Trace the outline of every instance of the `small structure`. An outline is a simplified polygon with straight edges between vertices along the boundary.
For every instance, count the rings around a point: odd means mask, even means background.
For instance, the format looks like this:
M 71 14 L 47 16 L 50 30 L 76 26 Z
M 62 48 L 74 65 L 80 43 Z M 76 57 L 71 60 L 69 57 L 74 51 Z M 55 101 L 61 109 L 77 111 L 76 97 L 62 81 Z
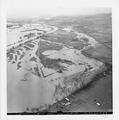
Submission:
M 63 106 L 67 106 L 71 104 L 70 100 L 67 98 L 66 97 L 62 103 Z

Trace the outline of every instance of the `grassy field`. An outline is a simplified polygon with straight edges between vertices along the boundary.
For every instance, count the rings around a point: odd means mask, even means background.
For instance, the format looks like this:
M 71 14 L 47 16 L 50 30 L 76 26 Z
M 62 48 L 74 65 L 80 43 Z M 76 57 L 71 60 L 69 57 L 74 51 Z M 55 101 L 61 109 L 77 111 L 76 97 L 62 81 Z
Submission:
M 43 39 L 49 40 L 54 42 L 65 43 L 63 44 L 68 44 L 68 42 L 70 42 L 76 35 L 74 33 L 70 33 L 70 34 L 60 29 L 58 30 L 53 33 L 51 33 L 47 35 L 42 36 Z
M 71 26 L 74 29 L 80 32 L 86 33 L 87 34 L 93 37 L 98 41 L 103 42 L 108 42 L 106 41 L 111 42 L 112 40 L 112 21 L 111 14 L 98 14 L 98 15 L 82 16 L 74 16 L 70 17 L 72 16 L 66 17 L 56 17 L 50 20 L 47 20 L 46 22 L 52 25 L 55 25 L 59 27 L 63 28 L 67 26 Z
M 99 45 L 95 48 L 92 47 L 87 50 L 82 51 L 82 55 L 83 54 L 86 56 L 94 58 L 104 63 L 112 64 L 112 49 L 111 49 L 107 47 L 102 44 Z
M 87 55 L 91 57 L 93 57 L 103 62 L 105 62 L 111 64 L 112 60 L 112 19 L 111 14 L 97 14 L 99 15 L 82 16 L 76 16 L 70 17 L 72 16 L 64 17 L 65 16 L 60 17 L 56 17 L 50 20 L 47 20 L 47 23 L 53 25 L 57 26 L 61 28 L 63 28 L 69 26 L 70 26 L 75 30 L 79 32 L 84 33 L 92 37 L 97 41 L 100 43 L 96 48 L 91 48 L 85 51 L 83 51 L 83 54 Z M 70 36 L 69 42 L 72 39 L 70 35 L 69 38 Z M 67 39 L 65 39 L 66 41 L 67 43 Z M 62 41 L 61 39 L 60 41 Z
M 66 63 L 70 65 L 73 64 L 72 61 L 67 60 L 63 59 L 58 58 L 60 59 L 51 59 L 41 53 L 40 54 L 37 50 L 36 55 L 39 56 L 40 60 L 44 67 L 52 69 L 57 70 L 62 73 L 63 71 L 67 70 L 67 68 L 59 64 L 60 63 Z
M 41 41 L 40 40 L 39 45 L 38 51 L 41 53 L 47 50 L 61 50 L 63 47 L 64 46 L 56 44 L 45 42 L 47 41 Z
M 82 41 L 76 40 L 78 41 L 75 40 L 76 36 L 76 34 L 72 32 L 69 33 L 63 30 L 60 29 L 58 30 L 53 33 L 47 35 L 43 35 L 42 38 L 46 40 L 50 40 L 49 41 L 62 43 L 67 46 L 69 45 L 70 46 L 74 47 L 75 49 L 79 49 L 79 50 L 83 48 L 85 46 Z

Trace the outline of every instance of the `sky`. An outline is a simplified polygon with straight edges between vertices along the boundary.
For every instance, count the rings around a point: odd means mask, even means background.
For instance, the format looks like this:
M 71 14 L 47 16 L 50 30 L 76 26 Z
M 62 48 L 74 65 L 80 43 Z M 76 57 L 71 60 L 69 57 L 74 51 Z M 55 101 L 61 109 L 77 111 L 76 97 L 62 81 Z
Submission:
M 96 7 L 96 3 L 95 5 L 89 4 L 87 0 L 83 0 L 83 3 L 82 0 L 7 0 L 7 14 L 8 18 L 17 18 L 21 19 L 26 18 L 43 17 L 50 17 L 55 16 L 76 15 L 86 15 L 93 14 L 106 13 L 110 13 L 111 11 L 110 7 L 106 8 L 102 6 L 100 9 L 100 7 Z M 91 0 L 93 1 L 95 0 Z M 99 5 L 98 3 L 97 5 Z

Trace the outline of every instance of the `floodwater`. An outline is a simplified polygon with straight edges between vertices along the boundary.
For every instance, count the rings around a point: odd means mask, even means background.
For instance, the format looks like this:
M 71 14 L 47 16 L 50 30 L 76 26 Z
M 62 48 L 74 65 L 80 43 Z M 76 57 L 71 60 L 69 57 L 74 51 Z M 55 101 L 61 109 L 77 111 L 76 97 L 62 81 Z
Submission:
M 47 105 L 52 104 L 58 100 L 60 100 L 68 95 L 76 89 L 72 80 L 75 76 L 75 75 L 79 77 L 81 72 L 82 73 L 86 70 L 88 66 L 92 66 L 92 71 L 100 69 L 101 66 L 103 66 L 103 63 L 87 57 L 83 56 L 80 51 L 73 49 L 68 49 L 70 48 L 59 50 L 61 51 L 45 51 L 43 54 L 47 55 L 48 58 L 53 59 L 58 59 L 58 58 L 72 61 L 74 64 L 70 65 L 65 63 L 59 63 L 64 66 L 68 69 L 62 73 L 58 73 L 58 72 L 52 69 L 45 68 L 40 62 L 40 61 L 39 57 L 35 54 L 39 46 L 38 44 L 40 41 L 40 39 L 35 39 L 30 42 L 28 42 L 35 46 L 31 48 L 26 45 L 20 47 L 23 49 L 19 53 L 24 55 L 22 59 L 20 60 L 21 59 L 14 60 L 15 59 L 15 55 L 20 59 L 20 55 L 16 54 L 17 50 L 18 52 L 18 48 L 17 47 L 15 52 L 14 54 L 13 52 L 13 60 L 10 61 L 7 66 L 7 112 L 9 113 L 13 113 L 24 112 L 28 110 L 30 111 L 28 112 L 32 112 L 32 110 L 36 108 L 40 110 L 46 109 Z M 43 25 L 44 26 L 39 29 L 43 28 L 43 30 L 47 30 L 47 34 L 53 32 L 58 29 L 58 28 L 50 26 L 50 28 L 47 27 L 49 26 Z M 26 25 L 23 29 L 30 29 L 30 25 Z M 17 67 L 18 62 L 21 62 L 21 66 L 18 70 Z M 30 61 L 31 57 L 35 57 L 36 61 Z M 43 77 L 42 72 L 44 72 L 44 74 L 49 77 L 47 77 Z M 37 26 L 38 25 L 32 25 L 32 29 Z M 8 36 L 8 41 L 12 38 Z M 68 91 L 70 87 L 70 90 L 67 95 L 67 89 Z M 66 81 L 70 81 L 66 83 L 65 84 Z M 51 75 L 48 76 L 49 75 L 47 74 L 51 74 Z M 38 71 L 35 70 L 38 69 Z
M 40 105 L 49 104 L 53 103 L 52 102 L 52 91 L 53 93 L 55 89 L 53 85 L 48 83 L 48 81 L 47 81 L 42 78 L 40 78 L 32 74 L 27 72 L 28 71 L 23 70 L 17 71 L 13 69 L 15 68 L 9 65 L 8 66 L 8 88 L 7 92 L 8 96 L 7 95 L 8 103 L 8 113 L 11 112 L 24 112 L 28 106 L 29 109 L 40 107 Z M 24 75 L 28 77 L 26 77 L 27 80 L 25 81 L 21 81 L 24 79 Z M 9 72 L 10 71 L 12 72 Z

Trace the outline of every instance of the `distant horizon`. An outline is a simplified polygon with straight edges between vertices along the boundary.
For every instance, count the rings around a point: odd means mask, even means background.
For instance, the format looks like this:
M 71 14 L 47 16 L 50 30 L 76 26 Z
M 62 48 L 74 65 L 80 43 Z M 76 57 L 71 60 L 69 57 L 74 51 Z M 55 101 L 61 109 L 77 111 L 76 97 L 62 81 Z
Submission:
M 13 21 L 11 20 L 15 21 L 13 20 L 20 21 L 25 21 L 38 20 L 36 19 L 41 20 L 39 19 L 44 20 L 42 19 L 48 20 L 59 17 L 86 17 L 91 16 L 98 15 L 111 14 L 109 15 L 113 14 L 111 12 L 109 13 L 102 13 L 88 14 L 83 14 L 77 15 L 79 14 L 75 15 L 64 15 L 50 16 L 40 16 L 40 15 L 36 17 L 31 17 L 27 18 L 29 17 L 25 18 L 21 17 L 22 18 L 18 17 L 19 18 L 15 17 L 7 17 L 7 21 Z
M 61 9 L 63 10 L 56 9 L 54 13 L 52 8 L 52 10 L 43 9 L 45 10 L 43 12 L 39 12 L 40 8 L 38 9 L 32 9 L 32 12 L 31 10 L 30 12 L 31 9 L 30 9 L 26 11 L 25 11 L 22 9 L 18 9 L 14 10 L 12 9 L 8 12 L 7 13 L 7 18 L 9 19 L 13 19 L 13 20 L 17 19 L 22 20 L 37 19 L 44 18 L 49 19 L 55 17 L 61 17 L 59 16 L 63 17 L 63 16 L 67 17 L 70 16 L 68 17 L 73 16 L 84 16 L 103 14 L 111 14 L 111 9 L 109 8 L 92 8 L 86 9 L 88 8 L 82 9 Z

